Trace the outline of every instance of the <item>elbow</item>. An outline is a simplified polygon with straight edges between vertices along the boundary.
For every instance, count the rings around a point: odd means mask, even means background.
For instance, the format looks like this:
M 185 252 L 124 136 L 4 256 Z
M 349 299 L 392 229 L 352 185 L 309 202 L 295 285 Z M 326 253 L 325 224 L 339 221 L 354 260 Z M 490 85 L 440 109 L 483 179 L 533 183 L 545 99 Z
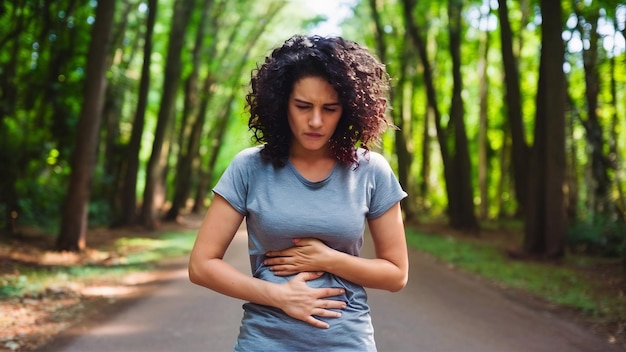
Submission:
M 197 285 L 201 285 L 200 283 L 201 279 L 197 265 L 196 265 L 191 261 L 190 260 L 188 267 L 188 275 L 190 282 L 191 282 Z
M 407 285 L 408 281 L 408 272 L 403 272 L 400 274 L 396 276 L 393 280 L 389 280 L 388 285 L 386 289 L 391 292 L 397 292 L 401 290 Z
M 211 289 L 212 289 L 212 285 L 215 281 L 215 276 L 218 271 L 219 270 L 215 268 L 213 259 L 206 259 L 199 256 L 195 257 L 194 258 L 193 253 L 188 264 L 188 277 L 191 283 Z
M 387 289 L 391 292 L 397 292 L 401 290 L 407 285 L 408 281 L 408 277 L 405 277 L 399 280 L 395 280 Z

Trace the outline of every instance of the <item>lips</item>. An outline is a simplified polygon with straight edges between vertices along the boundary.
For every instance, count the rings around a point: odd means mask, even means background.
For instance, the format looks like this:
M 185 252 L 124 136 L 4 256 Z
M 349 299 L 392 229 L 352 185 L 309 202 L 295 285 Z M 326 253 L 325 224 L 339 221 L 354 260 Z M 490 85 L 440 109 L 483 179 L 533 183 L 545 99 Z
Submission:
M 318 133 L 304 133 L 304 135 L 310 138 L 317 138 L 315 139 L 323 137 L 323 135 Z

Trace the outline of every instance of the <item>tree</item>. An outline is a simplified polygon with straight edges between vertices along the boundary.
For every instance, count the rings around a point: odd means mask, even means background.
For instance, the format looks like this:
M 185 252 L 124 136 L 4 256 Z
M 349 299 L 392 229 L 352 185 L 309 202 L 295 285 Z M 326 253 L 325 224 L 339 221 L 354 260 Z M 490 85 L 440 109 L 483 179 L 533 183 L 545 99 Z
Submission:
M 185 92 L 184 105 L 182 113 L 180 133 L 178 144 L 180 146 L 177 160 L 174 187 L 174 194 L 171 206 L 165 216 L 165 220 L 173 221 L 179 216 L 180 209 L 184 207 L 190 191 L 190 187 L 192 176 L 192 165 L 200 145 L 200 138 L 205 119 L 199 115 L 200 94 L 199 77 L 200 64 L 204 56 L 204 43 L 208 25 L 207 25 L 213 0 L 204 0 L 197 30 L 195 42 L 191 57 L 192 67 L 191 72 L 187 78 L 185 84 Z M 216 33 L 211 33 L 214 38 L 213 42 L 215 42 Z M 215 47 L 215 43 L 210 49 L 213 51 Z
M 480 48 L 481 58 L 479 59 L 478 70 L 480 76 L 479 91 L 479 100 L 480 104 L 479 115 L 479 131 L 477 140 L 478 144 L 478 185 L 480 197 L 479 215 L 482 220 L 488 219 L 489 213 L 489 155 L 488 151 L 491 150 L 487 136 L 488 129 L 489 81 L 488 68 L 490 43 L 491 41 L 491 34 L 489 30 L 485 30 L 483 39 L 481 37 Z M 489 11 L 485 13 L 481 13 L 481 22 L 488 22 Z M 490 10 L 489 4 L 485 7 Z
M 518 205 L 518 213 L 523 214 L 526 202 L 525 198 L 526 194 L 528 175 L 528 171 L 529 147 L 526 141 L 522 107 L 518 67 L 517 59 L 514 53 L 513 44 L 513 36 L 509 19 L 509 13 L 507 0 L 498 0 L 498 11 L 500 22 L 500 35 L 502 58 L 506 87 L 505 93 L 506 105 L 510 134 L 512 142 L 511 157 L 513 168 L 513 175 L 512 179 L 514 183 L 515 195 Z
M 445 181 L 448 198 L 448 212 L 450 219 L 450 224 L 454 229 L 473 232 L 479 229 L 474 211 L 473 202 L 467 144 L 467 139 L 463 119 L 463 108 L 460 93 L 462 86 L 460 78 L 460 53 L 458 49 L 460 42 L 460 12 L 458 6 L 462 5 L 460 1 L 451 4 L 450 12 L 452 15 L 450 19 L 450 52 L 454 60 L 453 74 L 454 78 L 453 99 L 451 110 L 450 122 L 447 129 L 443 126 L 442 118 L 438 105 L 432 70 L 427 51 L 427 47 L 422 39 L 421 30 L 414 20 L 413 15 L 415 4 L 415 0 L 403 0 L 405 23 L 410 37 L 418 51 L 423 68 L 424 82 L 426 90 L 428 109 L 433 113 L 443 164 Z M 450 144 L 454 148 L 449 148 Z
M 461 32 L 462 28 L 461 21 L 462 0 L 449 0 L 448 7 L 449 19 L 449 46 L 453 64 L 452 70 L 453 82 L 453 89 L 450 110 L 450 121 L 447 127 L 452 136 L 450 142 L 454 146 L 451 151 L 452 157 L 446 169 L 446 182 L 449 186 L 448 199 L 450 219 L 451 226 L 456 229 L 472 232 L 476 232 L 479 228 L 474 209 L 471 166 L 466 129 L 464 120 L 465 116 L 462 94 L 463 84 L 461 72 Z M 441 144 L 441 148 L 446 147 Z
M 112 34 L 115 5 L 115 1 L 100 1 L 97 6 L 95 20 L 92 30 L 92 37 L 87 57 L 83 103 L 77 128 L 80 132 L 77 137 L 72 160 L 72 168 L 67 195 L 63 206 L 60 232 L 57 238 L 57 246 L 59 250 L 77 251 L 85 248 L 86 242 L 86 233 L 88 222 L 88 204 L 90 196 L 90 185 L 95 163 L 102 109 L 106 84 L 107 56 Z
M 182 67 L 182 60 L 181 56 L 187 28 L 194 6 L 194 0 L 176 0 L 174 7 L 174 15 L 171 28 L 165 69 L 161 101 L 151 155 L 146 169 L 146 184 L 144 190 L 142 209 L 141 213 L 143 225 L 149 229 L 155 229 L 157 222 L 157 204 L 155 200 L 157 192 L 164 193 L 163 186 L 167 156 L 169 152 L 168 148 L 164 148 L 166 132 L 171 131 Z
M 588 48 L 583 49 L 583 57 L 585 84 L 586 114 L 587 118 L 582 120 L 586 133 L 588 145 L 591 150 L 591 203 L 590 207 L 591 219 L 595 218 L 593 214 L 602 215 L 606 218 L 612 218 L 615 212 L 610 194 L 612 184 L 608 172 L 610 168 L 609 158 L 605 154 L 605 139 L 600 117 L 598 112 L 599 108 L 600 81 L 599 72 L 599 42 L 598 23 L 601 11 L 598 5 L 593 4 L 589 10 L 584 13 L 581 9 L 584 5 L 575 0 L 576 5 L 574 6 L 578 20 L 578 29 L 582 38 L 587 38 Z
M 526 254 L 549 259 L 555 259 L 563 256 L 565 247 L 566 215 L 563 188 L 565 180 L 565 105 L 566 101 L 565 78 L 563 69 L 564 45 L 561 37 L 562 29 L 562 8 L 560 2 L 551 0 L 541 0 L 541 13 L 543 21 L 541 28 L 542 40 L 539 79 L 536 101 L 537 108 L 535 121 L 534 140 L 531 157 L 529 184 L 527 192 L 528 205 L 525 212 L 524 247 Z
M 397 89 L 392 89 L 389 98 L 392 104 L 397 104 L 398 108 L 391 109 L 391 114 L 396 127 L 394 135 L 394 142 L 395 150 L 398 160 L 398 178 L 400 183 L 404 189 L 411 193 L 410 174 L 411 165 L 413 161 L 413 157 L 408 146 L 407 135 L 408 126 L 405 123 L 402 105 L 405 103 L 404 95 L 401 93 L 407 78 L 406 70 L 407 68 L 407 55 L 402 55 L 397 59 L 398 73 L 393 72 L 386 53 L 388 45 L 386 42 L 385 32 L 379 8 L 382 6 L 382 2 L 378 0 L 369 0 L 369 7 L 374 24 L 374 37 L 376 45 L 376 52 L 380 61 L 387 64 L 387 69 L 390 75 L 398 77 Z M 415 219 L 415 196 L 409 196 L 402 201 L 402 205 L 407 222 Z
M 122 178 L 121 215 L 120 225 L 132 225 L 136 223 L 137 217 L 137 183 L 139 167 L 139 156 L 141 145 L 141 141 L 145 125 L 145 120 L 151 76 L 150 72 L 153 42 L 153 35 L 157 12 L 157 4 L 158 0 L 148 0 L 148 14 L 144 39 L 143 60 L 140 83 L 136 108 L 132 128 L 131 137 L 127 147 L 127 165 L 123 172 Z
M 618 131 L 619 122 L 617 98 L 618 99 L 616 76 L 616 59 L 613 55 L 610 60 L 610 66 L 611 78 L 610 87 L 612 104 L 615 108 L 612 114 L 611 122 L 609 150 L 610 160 L 613 160 L 612 167 L 615 170 L 621 170 L 624 160 L 623 156 L 620 157 L 620 141 Z M 616 180 L 615 185 L 617 190 L 616 211 L 617 217 L 623 221 L 626 221 L 626 197 L 619 181 L 624 178 L 620 173 L 616 173 Z M 626 28 L 624 30 L 626 33 Z
M 212 177 L 200 176 L 199 159 L 203 131 L 207 117 L 207 109 L 214 98 L 214 86 L 216 78 L 220 78 L 223 86 L 220 90 L 226 94 L 225 101 L 220 100 L 220 109 L 212 109 L 214 122 L 210 131 L 211 136 L 207 140 L 212 141 L 209 152 L 215 156 L 208 159 L 216 162 L 229 121 L 233 102 L 237 99 L 238 90 L 232 88 L 241 86 L 242 73 L 249 63 L 249 59 L 255 45 L 285 4 L 281 2 L 266 3 L 263 11 L 257 14 L 260 23 L 252 26 L 246 24 L 251 18 L 244 16 L 226 16 L 227 5 L 234 6 L 235 13 L 241 14 L 242 7 L 248 5 L 245 1 L 233 2 L 221 1 L 214 4 L 209 0 L 205 0 L 203 15 L 199 23 L 204 23 L 197 34 L 191 62 L 198 60 L 198 64 L 205 60 L 209 67 L 202 84 L 198 78 L 199 71 L 192 70 L 186 84 L 184 113 L 189 116 L 182 116 L 182 128 L 178 143 L 180 150 L 174 178 L 174 194 L 171 206 L 165 216 L 165 220 L 175 220 L 188 199 L 194 184 L 200 184 L 195 189 L 200 190 L 195 198 L 198 206 L 193 206 L 192 211 L 197 211 L 203 207 L 207 183 Z M 208 35 L 212 39 L 208 50 L 202 50 L 202 41 Z M 218 45 L 225 43 L 240 43 L 240 45 L 228 45 L 217 53 Z M 227 39 L 223 41 L 222 35 L 227 35 Z M 211 169 L 216 165 L 209 163 Z M 194 182 L 200 178 L 204 181 Z M 207 61 L 204 57 L 211 57 Z
M 33 215 L 57 225 L 59 216 L 57 201 L 52 207 L 39 199 L 25 199 L 24 193 L 47 196 L 57 192 L 24 192 L 24 182 L 33 181 L 33 170 L 44 173 L 48 166 L 45 158 L 51 144 L 63 159 L 70 151 L 68 144 L 72 141 L 75 116 L 76 85 L 66 80 L 71 63 L 83 68 L 82 57 L 75 54 L 85 49 L 88 43 L 81 27 L 69 25 L 71 18 L 79 22 L 85 12 L 92 12 L 91 6 L 80 5 L 76 1 L 35 3 L 27 1 L 2 2 L 0 9 L 0 19 L 3 23 L 0 30 L 0 143 L 0 164 L 4 172 L 0 173 L 0 210 L 3 214 L 0 222 L 8 233 L 15 235 L 19 232 L 18 218 L 32 223 Z M 41 163 L 38 168 L 32 166 L 37 162 Z

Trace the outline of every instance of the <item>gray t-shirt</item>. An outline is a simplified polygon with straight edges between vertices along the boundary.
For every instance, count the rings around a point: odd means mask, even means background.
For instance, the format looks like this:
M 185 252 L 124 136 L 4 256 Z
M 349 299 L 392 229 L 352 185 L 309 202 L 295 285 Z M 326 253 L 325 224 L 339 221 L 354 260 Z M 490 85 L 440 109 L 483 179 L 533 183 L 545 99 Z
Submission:
M 291 163 L 281 168 L 275 168 L 271 163 L 262 161 L 260 154 L 262 146 L 245 149 L 236 156 L 215 187 L 213 191 L 226 199 L 235 209 L 246 217 L 251 268 L 254 277 L 277 283 L 288 281 L 292 278 L 275 276 L 263 263 L 265 252 L 292 247 L 294 238 L 315 237 L 334 249 L 358 256 L 362 245 L 366 219 L 379 217 L 406 196 L 387 161 L 378 153 L 358 149 L 359 163 L 358 168 L 345 166 L 337 163 L 325 180 L 313 183 L 301 176 Z M 343 287 L 347 293 L 335 299 L 346 301 L 347 305 L 340 318 L 318 318 L 331 324 L 329 329 L 320 329 L 288 316 L 281 309 L 250 303 L 243 304 L 244 314 L 235 351 L 376 351 L 365 288 L 326 272 L 321 278 L 306 282 L 310 287 Z

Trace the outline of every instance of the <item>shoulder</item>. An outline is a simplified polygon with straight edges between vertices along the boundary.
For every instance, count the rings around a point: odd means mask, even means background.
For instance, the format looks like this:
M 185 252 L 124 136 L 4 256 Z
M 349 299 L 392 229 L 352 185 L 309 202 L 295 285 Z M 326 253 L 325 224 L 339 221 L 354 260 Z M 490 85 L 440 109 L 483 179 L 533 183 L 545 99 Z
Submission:
M 247 164 L 251 163 L 260 162 L 261 158 L 260 152 L 263 147 L 261 146 L 255 146 L 253 147 L 245 148 L 237 153 L 233 159 L 231 163 L 240 164 Z
M 262 147 L 258 146 L 246 148 L 238 152 L 232 159 L 228 165 L 226 169 L 226 173 L 243 174 L 248 174 L 253 171 L 261 167 L 262 161 L 260 151 Z
M 388 162 L 383 155 L 377 152 L 360 148 L 358 148 L 357 153 L 358 158 L 359 168 L 362 167 L 378 169 L 378 168 L 387 169 L 391 167 Z
M 255 157 L 260 155 L 260 152 L 263 148 L 263 146 L 252 146 L 254 147 L 249 147 L 242 150 L 237 153 L 236 158 L 246 158 Z

